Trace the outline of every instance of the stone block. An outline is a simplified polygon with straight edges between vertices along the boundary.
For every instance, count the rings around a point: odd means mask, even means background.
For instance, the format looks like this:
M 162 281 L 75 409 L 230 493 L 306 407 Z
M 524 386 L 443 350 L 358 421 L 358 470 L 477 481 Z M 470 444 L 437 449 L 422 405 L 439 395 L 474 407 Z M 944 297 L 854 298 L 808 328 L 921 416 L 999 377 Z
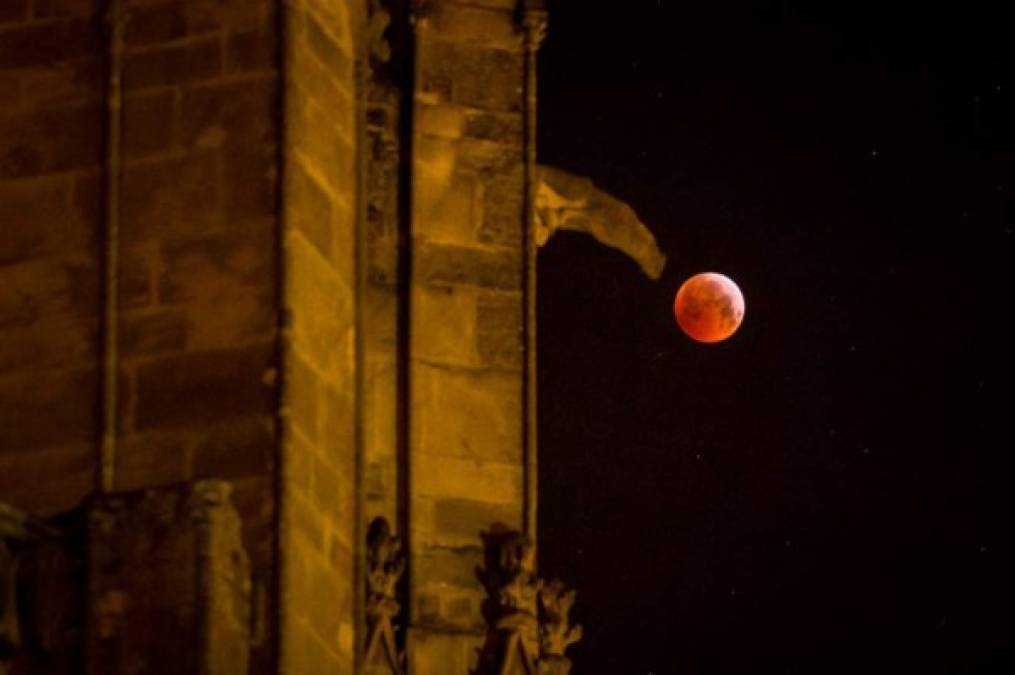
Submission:
M 433 100 L 440 100 L 478 109 L 508 112 L 521 112 L 523 108 L 523 56 L 516 52 L 435 40 L 424 40 L 421 47 L 420 86 L 422 92 L 431 96 Z
M 275 335 L 278 321 L 275 300 L 273 241 L 271 230 L 265 228 L 258 232 L 253 229 L 240 235 L 218 235 L 169 242 L 163 246 L 163 265 L 159 279 L 159 296 L 163 303 L 185 308 L 189 315 L 189 346 L 193 349 L 217 348 L 271 339 Z
M 267 415 L 261 418 L 244 418 L 232 420 L 205 428 L 194 449 L 192 463 L 192 477 L 199 479 L 233 479 L 267 475 L 273 463 L 276 437 L 273 418 Z
M 302 232 L 308 241 L 316 248 L 320 255 L 326 258 L 331 258 L 334 238 L 332 223 L 333 214 L 331 200 L 317 180 L 308 174 L 299 160 L 289 162 L 286 175 L 287 183 L 285 189 L 287 197 L 286 202 L 291 226 Z
M 125 58 L 123 77 L 124 88 L 128 91 L 150 87 L 181 85 L 215 78 L 222 73 L 222 53 L 220 40 L 216 37 L 199 41 L 153 48 L 142 51 L 129 51 Z
M 326 109 L 309 101 L 303 113 L 305 123 L 292 127 L 292 139 L 294 148 L 307 160 L 310 168 L 321 179 L 333 197 L 350 205 L 355 203 L 356 180 L 354 172 L 358 163 L 353 149 L 351 137 L 342 130 L 342 109 Z
M 449 105 L 431 105 L 421 102 L 416 104 L 415 113 L 414 128 L 420 135 L 434 136 L 449 139 L 456 139 L 461 137 L 465 129 L 467 109 Z
M 351 82 L 353 77 L 351 51 L 352 47 L 351 41 L 344 41 L 339 37 L 332 34 L 329 29 L 324 26 L 311 12 L 306 12 L 305 17 L 305 36 L 306 43 L 314 55 L 336 79 L 342 82 Z
M 513 291 L 521 288 L 521 252 L 516 250 L 483 248 L 417 241 L 415 245 L 414 276 L 416 282 L 425 285 L 471 285 L 485 288 Z
M 102 162 L 102 141 L 104 125 L 104 115 L 99 107 L 88 105 L 16 114 L 0 117 L 0 178 L 30 176 L 47 173 L 93 168 Z
M 340 386 L 348 386 L 351 381 L 353 359 L 352 346 L 352 322 L 353 318 L 351 276 L 342 278 L 299 233 L 288 235 L 286 297 L 284 301 L 291 316 L 293 344 L 325 380 Z
M 510 171 L 483 175 L 482 217 L 477 240 L 487 244 L 518 248 L 524 244 L 523 231 L 525 215 L 524 206 L 524 180 L 522 167 L 518 166 Z
M 0 327 L 28 326 L 38 321 L 56 316 L 94 316 L 99 308 L 98 265 L 96 261 L 79 254 L 32 260 L 0 267 Z
M 397 296 L 394 289 L 390 286 L 367 282 L 364 294 L 364 335 L 367 351 L 377 353 L 394 351 L 396 342 L 398 307 Z
M 326 546 L 324 521 L 321 515 L 313 509 L 304 495 L 287 490 L 283 508 L 284 522 L 283 526 L 286 532 L 286 544 L 292 543 L 296 546 L 305 545 L 322 556 L 326 554 Z M 297 556 L 289 555 L 290 560 Z
M 317 443 L 319 436 L 319 413 L 322 385 L 320 378 L 304 360 L 294 350 L 289 350 L 285 358 L 285 378 L 283 407 L 286 412 L 289 423 L 313 444 Z
M 322 460 L 319 455 L 315 455 L 313 474 L 313 505 L 322 514 L 330 532 L 335 533 L 347 546 L 352 543 L 352 525 L 355 513 L 352 476 L 348 474 L 340 474 L 333 464 Z
M 128 245 L 121 248 L 118 290 L 118 301 L 120 309 L 125 311 L 148 306 L 154 302 L 153 270 L 155 262 L 158 257 L 152 245 Z
M 275 143 L 278 128 L 277 115 L 277 79 L 272 75 L 258 78 L 236 81 L 211 83 L 185 87 L 181 102 L 181 143 L 186 147 L 215 147 L 224 146 L 255 147 Z
M 0 182 L 0 246 L 0 265 L 62 251 L 97 249 L 97 223 L 89 213 L 83 213 L 71 203 L 71 182 L 61 177 L 31 179 Z
M 422 452 L 435 455 L 469 459 L 478 463 L 491 462 L 515 463 L 521 461 L 521 373 L 445 368 L 416 362 L 412 381 L 413 429 L 414 447 Z
M 412 296 L 413 310 L 411 315 L 412 327 L 412 347 L 413 357 L 430 362 L 467 366 L 477 362 L 476 341 L 477 289 L 461 286 L 444 287 L 426 287 L 416 290 Z
M 279 65 L 278 46 L 278 30 L 273 26 L 263 27 L 231 33 L 227 36 L 226 51 L 226 73 L 231 74 L 264 71 L 277 69 Z
M 130 8 L 130 20 L 126 23 L 125 34 L 125 43 L 132 47 L 170 42 L 213 32 L 220 28 L 221 19 L 210 2 L 196 2 L 192 0 L 178 0 L 174 2 L 165 2 L 138 4 Z
M 451 457 L 445 455 L 417 452 L 412 456 L 410 471 L 414 492 L 421 497 L 470 499 L 495 504 L 516 504 L 522 501 L 522 467 L 517 464 L 508 464 Z
M 456 632 L 439 632 L 428 629 L 410 629 L 410 638 L 408 642 L 409 673 L 472 673 L 477 669 L 478 655 L 482 650 L 484 636 L 479 634 L 473 636 Z
M 119 348 L 122 355 L 126 357 L 149 355 L 182 350 L 187 347 L 188 319 L 184 312 L 171 310 L 147 314 L 127 314 L 122 317 L 119 336 Z
M 326 384 L 322 390 L 322 405 L 318 411 L 321 434 L 320 450 L 327 459 L 334 464 L 346 481 L 351 481 L 354 469 L 353 461 L 354 455 L 354 402 L 352 393 L 353 389 L 351 380 L 338 385 Z
M 189 466 L 191 437 L 188 433 L 173 432 L 152 432 L 128 435 L 121 438 L 118 444 L 114 468 L 115 486 L 118 491 L 130 491 L 180 483 L 190 478 Z
M 174 145 L 176 133 L 176 93 L 171 90 L 162 90 L 151 93 L 130 94 L 124 97 L 123 106 L 123 149 L 126 158 L 142 158 L 167 152 Z
M 200 425 L 248 416 L 261 417 L 272 413 L 276 396 L 270 376 L 276 366 L 273 342 L 241 348 L 205 351 L 163 357 L 138 366 L 135 428 L 140 429 L 176 427 Z
M 226 220 L 232 223 L 245 221 L 274 219 L 277 212 L 278 175 L 276 147 L 271 141 L 251 145 L 226 147 L 223 151 L 224 195 L 224 213 Z
M 521 50 L 523 46 L 522 33 L 518 28 L 514 7 L 497 7 L 471 6 L 465 3 L 435 3 L 433 11 L 427 17 L 428 28 L 443 39 L 469 44 L 488 49 Z
M 29 372 L 18 372 L 0 378 L 0 427 L 3 431 L 3 442 L 0 446 L 0 454 L 17 453 L 25 451 L 39 451 L 48 447 L 73 445 L 79 443 L 92 443 L 96 437 L 98 423 L 98 374 L 93 370 L 78 370 L 64 371 L 34 370 Z
M 419 506 L 423 513 L 430 512 L 432 521 L 423 525 L 429 525 L 420 536 L 428 545 L 446 547 L 461 547 L 474 546 L 481 541 L 481 532 L 489 531 L 492 525 L 499 523 L 515 528 L 521 528 L 522 509 L 520 504 L 493 504 L 482 501 L 454 498 L 445 498 L 434 500 L 420 500 Z
M 5 501 L 19 508 L 42 516 L 55 515 L 77 506 L 84 497 L 92 491 L 96 478 L 97 456 L 94 440 L 69 445 L 49 447 L 32 444 L 25 453 L 14 453 L 0 452 L 0 493 Z M 3 447 L 4 451 L 8 450 L 7 440 L 5 435 Z M 7 425 L 6 417 L 0 409 L 0 416 Z
M 127 243 L 206 233 L 221 222 L 221 196 L 218 155 L 214 152 L 206 151 L 195 154 L 128 165 L 124 174 L 121 197 L 121 232 L 123 240 Z
M 524 132 L 522 115 L 518 113 L 500 113 L 485 111 L 470 111 L 465 121 L 464 135 L 474 139 L 491 141 L 510 144 L 517 144 L 521 142 Z
M 481 292 L 478 297 L 476 327 L 476 350 L 480 360 L 484 365 L 514 369 L 520 368 L 522 364 L 523 350 L 522 338 L 524 322 L 521 293 Z
M 16 324 L 3 329 L 3 338 L 0 342 L 0 373 L 24 372 L 34 369 L 70 369 L 92 364 L 98 357 L 98 343 L 99 319 L 97 315 L 87 316 L 61 315 L 44 316 L 30 324 Z
M 103 85 L 103 77 L 102 64 L 97 54 L 53 65 L 47 68 L 41 67 L 23 71 L 20 84 L 21 104 L 26 108 L 34 109 L 50 107 L 99 103 L 102 95 Z
M 76 17 L 58 21 L 26 23 L 22 25 L 5 30 L 0 41 L 0 68 L 14 68 L 51 67 L 59 63 L 84 58 L 98 52 L 102 43 L 98 23 L 86 17 Z

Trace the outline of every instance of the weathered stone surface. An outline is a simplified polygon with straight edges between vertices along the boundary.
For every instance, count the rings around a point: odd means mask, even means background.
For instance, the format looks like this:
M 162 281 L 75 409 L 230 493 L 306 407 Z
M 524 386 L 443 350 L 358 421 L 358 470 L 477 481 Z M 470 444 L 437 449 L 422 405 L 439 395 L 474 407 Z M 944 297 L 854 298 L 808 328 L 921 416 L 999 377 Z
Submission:
M 513 369 L 521 367 L 523 354 L 522 335 L 524 322 L 521 293 L 481 292 L 478 296 L 476 326 L 476 349 L 481 361 L 488 365 Z
M 509 112 L 520 112 L 523 106 L 522 95 L 522 60 L 517 53 L 503 50 L 479 48 L 456 43 L 434 40 L 425 42 L 420 67 L 420 84 L 422 92 L 441 100 L 475 108 Z
M 186 433 L 174 432 L 154 432 L 129 436 L 121 440 L 117 448 L 115 471 L 116 489 L 128 491 L 183 482 L 189 478 L 189 447 L 191 439 Z
M 0 178 L 28 176 L 54 172 L 89 168 L 99 164 L 102 157 L 102 134 L 104 119 L 100 108 L 87 105 L 79 107 L 72 107 L 18 114 L 0 117 Z
M 417 281 L 425 285 L 459 284 L 506 290 L 518 290 L 521 283 L 521 252 L 516 250 L 475 248 L 454 245 L 418 242 L 413 273 Z
M 307 240 L 315 246 L 322 257 L 329 258 L 332 254 L 332 245 L 334 238 L 332 223 L 333 213 L 330 197 L 316 179 L 309 175 L 300 162 L 291 162 L 285 192 L 290 209 L 292 226 L 303 233 Z
M 317 443 L 319 435 L 319 412 L 322 385 L 318 376 L 306 362 L 295 352 L 290 351 L 285 360 L 286 375 L 286 411 L 289 423 L 313 444 Z
M 408 656 L 410 672 L 417 673 L 464 673 L 473 672 L 476 666 L 476 656 L 481 650 L 483 639 L 481 634 L 471 635 L 454 632 L 443 633 L 438 631 L 410 629 L 410 635 Z
M 89 510 L 87 606 L 90 616 L 84 651 L 88 672 L 163 675 L 201 672 L 210 675 L 247 675 L 250 633 L 250 562 L 242 544 L 240 519 L 230 502 L 228 484 L 203 482 L 179 488 L 139 493 L 96 501 Z
M 60 62 L 85 57 L 97 52 L 101 43 L 97 24 L 84 18 L 74 18 L 65 20 L 44 23 L 34 22 L 5 30 L 0 38 L 0 68 L 10 68 L 49 67 Z
M 0 426 L 4 431 L 1 453 L 13 453 L 25 451 L 36 451 L 43 448 L 92 442 L 96 436 L 98 412 L 97 403 L 97 373 L 92 369 L 67 371 L 39 371 L 21 372 L 0 378 Z
M 433 515 L 434 537 L 426 539 L 430 544 L 459 547 L 473 545 L 480 540 L 480 534 L 485 531 L 489 531 L 492 525 L 499 523 L 512 527 L 519 527 L 521 518 L 521 509 L 519 504 L 493 504 L 483 501 L 454 498 L 436 500 L 432 502 Z
M 94 56 L 76 59 L 45 68 L 40 67 L 22 72 L 20 85 L 21 91 L 21 102 L 24 107 L 34 109 L 70 105 L 99 104 L 102 88 L 102 64 L 100 59 Z
M 275 367 L 273 345 L 269 343 L 236 349 L 188 353 L 161 358 L 138 367 L 136 425 L 138 429 L 196 425 L 244 416 L 262 416 L 271 412 L 275 398 L 274 388 L 266 382 Z
M 411 471 L 413 476 L 415 494 L 426 497 L 441 498 L 453 497 L 502 504 L 519 504 L 522 498 L 522 468 L 520 464 L 508 464 L 489 461 L 484 462 L 416 451 L 412 459 Z
M 220 210 L 221 198 L 218 176 L 218 158 L 216 153 L 206 152 L 131 165 L 123 178 L 121 206 L 121 231 L 124 241 L 131 242 L 204 233 L 214 228 L 221 220 Z
M 204 429 L 201 439 L 194 448 L 192 463 L 192 477 L 199 479 L 217 478 L 230 479 L 266 475 L 272 468 L 276 439 L 272 417 L 267 417 L 259 419 L 240 419 L 224 422 Z
M 231 33 L 227 36 L 226 57 L 226 72 L 230 74 L 270 70 L 278 68 L 278 41 L 277 30 L 272 26 L 265 28 L 258 28 Z
M 176 133 L 176 93 L 171 90 L 160 90 L 154 92 L 129 95 L 124 98 L 123 119 L 123 145 L 125 156 L 129 158 L 141 158 L 167 152 L 174 145 Z
M 276 128 L 277 82 L 273 75 L 261 78 L 238 81 L 220 82 L 191 86 L 184 89 L 181 104 L 181 141 L 184 146 L 216 147 L 223 145 L 249 146 L 272 142 L 273 133 Z
M 204 2 L 185 1 L 138 4 L 130 9 L 130 19 L 125 26 L 125 43 L 131 46 L 153 44 L 172 41 L 216 31 L 220 26 L 220 17 L 213 10 L 212 3 Z
M 96 244 L 97 225 L 88 214 L 82 214 L 71 202 L 71 182 L 62 177 L 56 178 L 43 178 L 0 182 L 0 239 L 0 264 L 36 257 L 61 251 L 89 249 Z
M 125 357 L 144 355 L 183 350 L 187 346 L 188 320 L 184 312 L 168 310 L 149 314 L 124 316 L 120 328 L 119 347 Z
M 142 88 L 177 85 L 211 79 L 221 74 L 223 65 L 220 41 L 217 37 L 202 41 L 129 52 L 125 60 L 123 78 L 124 88 L 129 91 Z
M 465 3 L 435 3 L 433 11 L 428 15 L 428 21 L 436 32 L 440 33 L 441 38 L 478 46 L 484 49 L 495 49 L 520 50 L 523 45 L 521 33 L 518 29 L 514 11 L 504 11 L 504 9 L 515 10 L 514 6 L 498 8 L 490 8 L 479 6 L 469 6 Z
M 477 297 L 476 289 L 469 287 L 454 286 L 452 287 L 422 288 L 414 293 L 413 329 L 416 334 L 413 356 L 427 361 L 464 366 L 476 364 L 477 358 L 475 343 L 476 339 Z
M 96 461 L 96 449 L 93 441 L 89 440 L 75 444 L 49 447 L 34 444 L 24 453 L 0 453 L 0 493 L 5 501 L 25 510 L 42 515 L 56 514 L 73 508 L 90 492 L 95 483 Z M 8 450 L 5 437 L 4 450 Z
M 487 462 L 521 463 L 521 373 L 455 369 L 417 364 L 412 393 L 412 408 L 417 411 L 413 423 L 414 449 L 427 454 L 468 459 L 478 465 Z
M 341 81 L 347 81 L 352 79 L 352 59 L 347 51 L 348 43 L 344 45 L 337 39 L 330 34 L 328 29 L 317 20 L 313 13 L 307 12 L 305 16 L 305 31 L 306 43 L 314 55 L 328 70 L 336 78 Z

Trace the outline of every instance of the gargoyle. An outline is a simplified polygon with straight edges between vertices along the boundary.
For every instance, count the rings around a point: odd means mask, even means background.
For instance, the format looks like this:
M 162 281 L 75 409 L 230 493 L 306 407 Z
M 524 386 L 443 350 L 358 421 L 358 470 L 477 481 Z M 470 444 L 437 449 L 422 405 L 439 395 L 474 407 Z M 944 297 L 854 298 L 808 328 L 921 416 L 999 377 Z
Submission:
M 559 169 L 540 165 L 537 170 L 538 180 L 535 200 L 536 244 L 542 247 L 558 229 L 586 232 L 601 243 L 624 253 L 637 262 L 645 274 L 653 279 L 659 279 L 666 262 L 666 257 L 659 249 L 652 233 L 628 204 L 600 190 L 590 179 L 574 175 Z

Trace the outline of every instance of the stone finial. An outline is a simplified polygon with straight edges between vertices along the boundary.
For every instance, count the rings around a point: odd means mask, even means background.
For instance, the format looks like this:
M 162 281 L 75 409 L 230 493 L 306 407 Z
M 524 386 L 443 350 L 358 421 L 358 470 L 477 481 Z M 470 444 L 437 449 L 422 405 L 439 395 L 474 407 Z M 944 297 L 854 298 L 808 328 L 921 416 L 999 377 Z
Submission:
M 541 583 L 535 575 L 534 546 L 530 539 L 519 531 L 497 526 L 482 534 L 485 547 L 485 567 L 477 569 L 477 575 L 486 588 L 489 597 L 483 610 L 491 630 L 480 656 L 480 667 L 475 671 L 478 675 L 523 673 L 529 675 L 537 675 L 539 645 L 537 605 Z
M 565 653 L 568 648 L 582 638 L 582 628 L 579 624 L 572 626 L 570 622 L 570 611 L 575 601 L 576 591 L 566 590 L 562 581 L 555 579 L 549 583 L 542 585 L 539 592 L 540 608 L 540 672 L 544 675 L 567 675 L 570 671 L 571 664 Z
M 366 30 L 367 34 L 367 43 L 369 47 L 370 57 L 378 63 L 388 63 L 392 56 L 392 48 L 385 35 L 392 21 L 391 11 L 383 4 L 382 0 L 370 0 Z
M 403 658 L 398 649 L 394 635 L 393 619 L 401 610 L 396 595 L 396 588 L 405 570 L 405 559 L 399 538 L 393 535 L 386 519 L 379 517 L 372 521 L 367 534 L 367 589 L 366 610 L 368 626 L 368 637 L 365 661 L 368 673 L 381 673 L 399 675 L 403 672 Z

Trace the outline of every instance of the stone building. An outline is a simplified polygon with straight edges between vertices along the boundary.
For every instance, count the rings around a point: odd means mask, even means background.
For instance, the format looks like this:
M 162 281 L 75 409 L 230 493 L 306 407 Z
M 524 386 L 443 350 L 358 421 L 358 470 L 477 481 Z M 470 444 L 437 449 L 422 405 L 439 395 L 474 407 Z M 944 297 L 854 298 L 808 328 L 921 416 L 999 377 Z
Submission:
M 532 571 L 536 494 L 534 301 L 536 248 L 557 228 L 581 229 L 635 257 L 649 274 L 658 274 L 664 260 L 633 212 L 581 179 L 535 165 L 535 57 L 546 21 L 541 3 L 505 0 L 6 0 L 0 3 L 0 328 L 0 668 L 12 673 L 287 674 L 370 673 L 567 672 L 563 649 L 578 636 L 566 619 L 572 596 L 555 583 L 540 587 Z

